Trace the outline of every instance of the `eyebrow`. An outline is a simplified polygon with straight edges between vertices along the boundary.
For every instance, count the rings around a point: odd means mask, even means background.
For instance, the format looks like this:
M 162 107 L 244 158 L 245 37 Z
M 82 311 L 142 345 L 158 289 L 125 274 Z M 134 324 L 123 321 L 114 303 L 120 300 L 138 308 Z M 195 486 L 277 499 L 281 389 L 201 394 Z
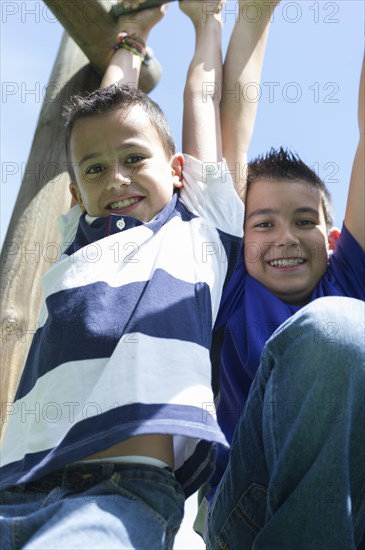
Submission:
M 316 216 L 319 216 L 319 210 L 316 209 L 311 207 L 302 207 L 297 209 L 293 212 L 296 214 L 305 214 L 307 213 L 312 214 Z
M 246 220 L 248 220 L 254 217 L 260 216 L 271 215 L 276 215 L 280 212 L 279 209 L 276 209 L 265 208 L 261 209 L 258 209 L 252 212 L 247 216 L 246 215 Z M 293 214 L 310 214 L 314 215 L 318 217 L 320 212 L 316 209 L 308 206 L 309 207 L 300 207 L 294 210 Z
M 80 160 L 79 165 L 80 166 L 89 160 L 99 157 L 102 154 L 100 153 L 90 153 L 88 154 L 87 154 Z
M 246 215 L 246 220 L 250 219 L 254 217 L 264 215 L 276 214 L 280 211 L 277 209 L 271 209 L 267 208 L 265 209 L 258 209 L 252 212 L 247 216 Z

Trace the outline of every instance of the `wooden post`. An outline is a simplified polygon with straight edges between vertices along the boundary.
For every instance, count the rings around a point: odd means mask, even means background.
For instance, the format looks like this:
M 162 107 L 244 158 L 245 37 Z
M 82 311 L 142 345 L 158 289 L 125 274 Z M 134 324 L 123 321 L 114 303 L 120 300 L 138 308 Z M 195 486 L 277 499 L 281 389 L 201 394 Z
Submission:
M 65 101 L 73 94 L 86 90 L 91 91 L 99 86 L 100 79 L 82 52 L 70 37 L 65 32 L 47 90 L 22 184 L 4 244 L 1 259 L 1 326 L 2 330 L 0 380 L 1 424 L 8 404 L 12 402 L 36 325 L 41 297 L 39 278 L 51 265 L 59 255 L 57 216 L 62 212 L 66 212 L 70 205 L 69 182 L 64 147 L 64 133 L 61 113 Z

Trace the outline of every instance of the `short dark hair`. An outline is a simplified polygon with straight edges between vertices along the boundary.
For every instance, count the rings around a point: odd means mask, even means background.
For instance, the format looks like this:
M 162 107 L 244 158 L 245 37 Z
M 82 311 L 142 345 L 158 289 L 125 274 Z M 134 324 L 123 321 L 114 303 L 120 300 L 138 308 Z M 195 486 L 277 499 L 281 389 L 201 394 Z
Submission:
M 303 162 L 297 154 L 281 147 L 278 149 L 271 148 L 266 154 L 260 155 L 252 161 L 248 163 L 247 184 L 247 189 L 253 183 L 262 179 L 296 181 L 301 180 L 317 188 L 320 193 L 327 229 L 328 230 L 333 226 L 334 218 L 334 214 L 332 200 L 330 193 L 323 181 L 319 177 L 308 165 Z
M 142 107 L 158 134 L 169 158 L 175 153 L 175 144 L 171 134 L 170 129 L 165 116 L 158 104 L 141 91 L 134 86 L 129 84 L 114 84 L 106 88 L 97 90 L 85 96 L 79 95 L 75 95 L 71 97 L 64 107 L 63 115 L 65 120 L 65 139 L 67 159 L 70 155 L 70 141 L 72 130 L 76 121 L 80 119 L 114 111 L 122 111 L 130 109 L 137 104 Z M 69 171 L 72 179 L 75 177 L 73 169 L 70 163 Z

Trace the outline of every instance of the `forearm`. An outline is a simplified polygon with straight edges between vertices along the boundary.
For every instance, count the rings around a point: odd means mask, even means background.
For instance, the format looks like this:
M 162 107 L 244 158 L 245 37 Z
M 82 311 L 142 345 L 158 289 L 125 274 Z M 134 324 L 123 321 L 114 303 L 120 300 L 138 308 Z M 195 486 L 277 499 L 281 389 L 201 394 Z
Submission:
M 362 68 L 361 72 L 360 81 L 359 93 L 358 114 L 358 120 L 360 135 L 364 138 L 365 122 L 365 59 L 363 58 Z
M 183 152 L 191 155 L 202 161 L 216 162 L 222 160 L 222 145 L 219 108 L 222 76 L 221 29 L 220 15 L 207 15 L 203 14 L 204 4 L 199 2 L 200 6 L 199 16 L 192 19 L 195 28 L 196 36 L 195 52 L 188 70 L 184 95 L 183 132 Z
M 142 62 L 141 58 L 133 54 L 129 51 L 125 49 L 118 49 L 113 55 L 105 72 L 99 88 L 105 88 L 117 83 L 121 84 L 126 83 L 133 84 L 137 87 Z
M 364 118 L 365 105 L 365 65 L 363 60 L 360 84 L 358 106 L 358 117 L 360 137 L 358 146 L 355 155 L 352 170 L 346 210 L 345 219 L 346 226 L 360 245 L 365 249 L 365 229 L 364 225 L 365 213 L 365 144 L 364 128 L 365 124 Z
M 240 11 L 230 40 L 223 68 L 223 85 L 221 107 L 221 117 L 223 153 L 231 170 L 237 172 L 237 166 L 242 176 L 237 189 L 243 201 L 245 195 L 247 154 L 253 133 L 258 103 L 254 98 L 250 98 L 250 88 L 253 94 L 260 83 L 263 63 L 272 12 L 279 1 L 256 0 L 257 11 L 260 16 L 255 23 L 243 16 L 244 10 L 253 4 L 252 0 L 240 0 L 239 5 Z

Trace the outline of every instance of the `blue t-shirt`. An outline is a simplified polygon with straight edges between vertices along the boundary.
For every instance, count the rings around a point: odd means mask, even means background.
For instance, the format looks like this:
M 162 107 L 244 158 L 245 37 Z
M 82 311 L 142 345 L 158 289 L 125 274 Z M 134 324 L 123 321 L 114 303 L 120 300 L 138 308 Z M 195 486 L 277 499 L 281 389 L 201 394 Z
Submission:
M 220 308 L 215 327 L 216 331 L 220 330 L 224 332 L 220 355 L 219 376 L 220 397 L 217 412 L 218 421 L 229 443 L 231 444 L 234 431 L 245 403 L 253 380 L 259 367 L 261 354 L 266 342 L 280 325 L 300 309 L 301 306 L 288 305 L 275 296 L 265 287 L 247 273 L 243 256 L 242 254 L 236 270 L 223 294 Z M 330 256 L 326 272 L 313 291 L 310 301 L 327 296 L 345 296 L 365 300 L 365 253 L 344 225 L 335 252 Z M 211 481 L 213 487 L 217 485 L 226 467 L 229 454 L 229 449 L 219 449 L 216 471 Z

